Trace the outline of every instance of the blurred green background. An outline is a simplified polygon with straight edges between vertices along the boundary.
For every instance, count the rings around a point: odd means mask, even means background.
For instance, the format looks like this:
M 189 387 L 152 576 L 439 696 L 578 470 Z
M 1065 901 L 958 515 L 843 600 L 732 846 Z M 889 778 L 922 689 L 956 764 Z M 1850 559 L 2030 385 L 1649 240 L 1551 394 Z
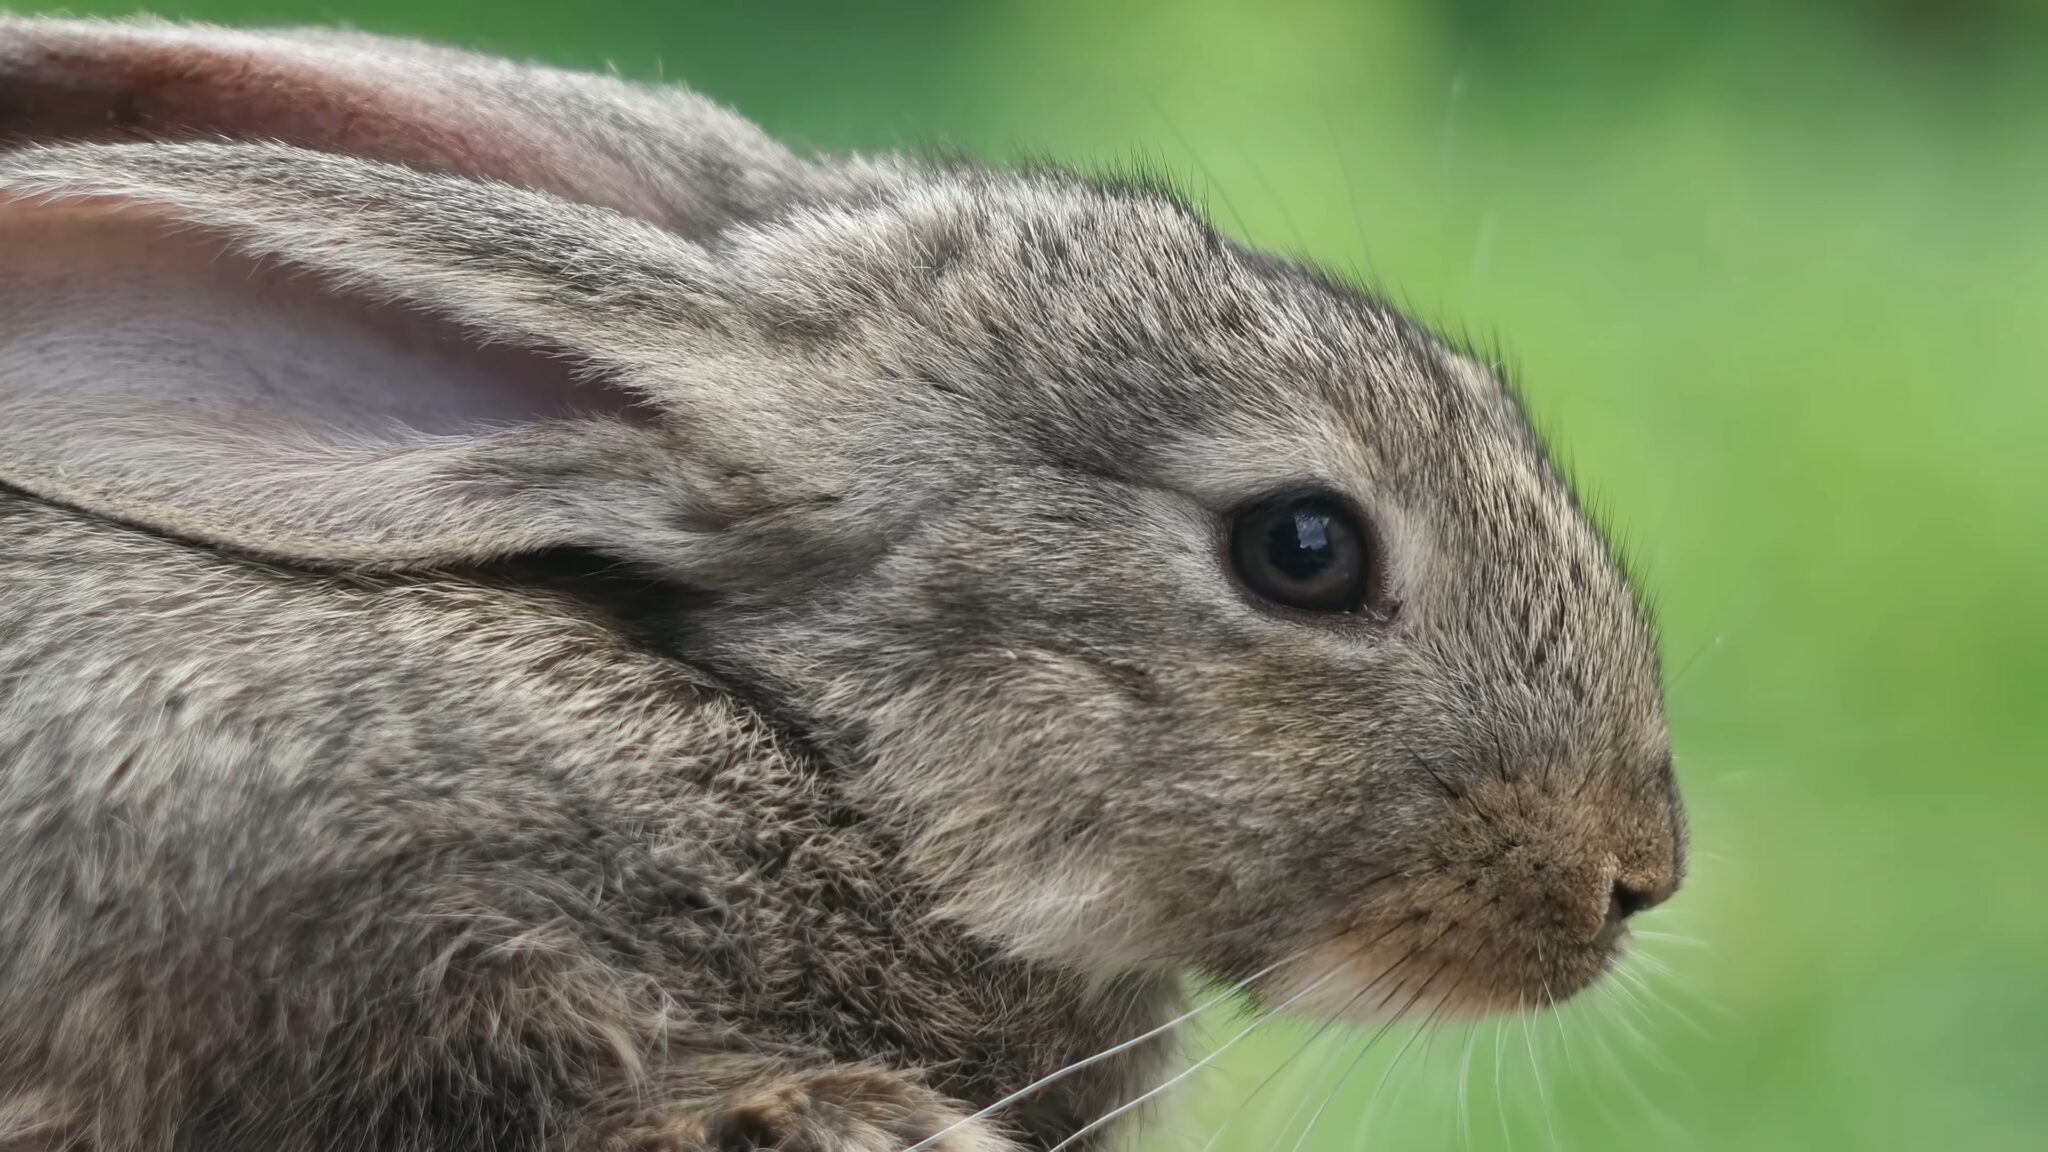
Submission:
M 155 11 L 232 22 L 339 22 L 692 83 L 800 144 L 837 149 L 954 144 L 994 158 L 1044 153 L 1095 166 L 1143 161 L 1178 176 L 1229 230 L 1366 276 L 1427 319 L 1505 346 L 1538 412 L 1638 560 L 1662 609 L 1681 774 L 1695 820 L 1696 870 L 1681 897 L 1652 916 L 1626 976 L 1550 1017 L 1380 1037 L 1285 1025 L 1238 1042 L 1146 1121 L 1152 1148 L 1331 1152 L 1358 1149 L 2048 1149 L 2048 489 L 2048 6 L 2016 0 L 1885 0 L 1876 3 L 1661 0 L 1582 7 L 1493 0 L 888 3 L 634 3 L 629 0 L 170 0 Z M 69 4 L 71 12 L 127 12 L 132 4 Z M 1235 1036 L 1238 1022 L 1212 1021 L 1210 1043 Z

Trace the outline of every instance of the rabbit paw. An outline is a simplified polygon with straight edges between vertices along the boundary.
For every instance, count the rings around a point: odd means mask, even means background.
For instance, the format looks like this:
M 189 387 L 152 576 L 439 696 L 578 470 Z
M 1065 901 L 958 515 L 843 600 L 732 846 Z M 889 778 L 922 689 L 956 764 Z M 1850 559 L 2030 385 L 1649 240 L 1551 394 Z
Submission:
M 1019 1152 L 1018 1146 L 981 1120 L 970 1119 L 968 1108 L 887 1070 L 855 1068 L 793 1075 L 761 1084 L 712 1111 L 672 1117 L 633 1132 L 621 1145 L 630 1152 L 909 1152 Z

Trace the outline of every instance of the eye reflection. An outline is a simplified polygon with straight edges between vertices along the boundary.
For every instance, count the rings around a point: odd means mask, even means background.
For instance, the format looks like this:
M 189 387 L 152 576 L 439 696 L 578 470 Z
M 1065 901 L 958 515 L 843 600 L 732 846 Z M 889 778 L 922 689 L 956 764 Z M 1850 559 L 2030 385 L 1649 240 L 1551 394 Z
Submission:
M 1231 525 L 1231 553 L 1238 575 L 1256 595 L 1287 608 L 1320 613 L 1354 613 L 1366 609 L 1374 586 L 1374 557 L 1369 535 L 1343 503 L 1320 495 L 1301 495 L 1263 502 L 1238 513 Z

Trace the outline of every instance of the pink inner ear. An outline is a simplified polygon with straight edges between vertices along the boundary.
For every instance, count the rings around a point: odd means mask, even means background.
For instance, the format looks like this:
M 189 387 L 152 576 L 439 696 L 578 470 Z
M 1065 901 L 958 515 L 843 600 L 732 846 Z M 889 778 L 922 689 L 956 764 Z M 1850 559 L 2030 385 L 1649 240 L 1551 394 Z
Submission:
M 0 484 L 111 519 L 274 558 L 389 568 L 464 562 L 567 544 L 618 546 L 674 533 L 667 492 L 678 483 L 672 442 L 632 393 L 583 371 L 600 351 L 575 323 L 496 317 L 491 273 L 458 260 L 442 271 L 350 279 L 334 250 L 320 248 L 325 276 L 294 264 L 306 242 L 347 249 L 346 221 L 307 241 L 279 228 L 257 259 L 238 254 L 226 233 L 185 226 L 176 212 L 114 195 L 18 196 L 0 188 Z M 667 223 L 611 113 L 631 106 L 628 92 L 579 92 L 574 81 L 445 52 L 319 36 L 291 37 L 0 19 L 0 146 L 108 139 L 245 136 L 521 185 Z M 435 298 L 434 285 L 466 274 L 481 281 L 456 321 L 352 289 L 406 283 L 410 299 Z M 545 232 L 567 205 L 501 190 L 475 198 L 528 206 L 525 227 Z M 536 331 L 577 333 L 577 358 L 536 342 Z M 665 240 L 615 218 L 607 228 Z M 267 156 L 261 149 L 213 149 L 222 155 Z M 513 300 L 531 286 L 520 280 L 500 294 Z M 357 166 L 403 184 L 390 167 Z M 149 146 L 104 154 L 157 155 Z
M 529 347 L 481 343 L 472 332 L 423 314 L 334 291 L 314 276 L 235 255 L 218 236 L 171 225 L 144 209 L 111 201 L 39 203 L 0 200 L 0 483 L 106 517 L 267 555 L 310 562 L 400 566 L 466 561 L 582 540 L 590 531 L 592 501 L 616 501 L 604 447 L 641 443 L 630 397 L 601 381 L 579 382 L 572 362 Z
M 577 383 L 571 362 L 542 350 L 489 344 L 430 315 L 340 295 L 300 271 L 235 255 L 215 236 L 171 228 L 140 210 L 105 204 L 30 205 L 0 201 L 0 423 L 57 425 L 63 415 L 145 429 L 153 419 L 165 433 L 240 435 L 267 429 L 304 434 L 387 435 L 398 430 L 450 436 L 488 426 L 524 424 L 578 414 L 625 416 L 634 411 L 629 397 L 599 381 Z
M 342 44 L 317 44 L 237 33 L 16 24 L 0 21 L 0 145 L 115 139 L 265 138 L 440 172 L 498 180 L 669 225 L 672 213 L 642 176 L 619 157 L 575 138 L 436 71 L 431 61 L 393 60 Z

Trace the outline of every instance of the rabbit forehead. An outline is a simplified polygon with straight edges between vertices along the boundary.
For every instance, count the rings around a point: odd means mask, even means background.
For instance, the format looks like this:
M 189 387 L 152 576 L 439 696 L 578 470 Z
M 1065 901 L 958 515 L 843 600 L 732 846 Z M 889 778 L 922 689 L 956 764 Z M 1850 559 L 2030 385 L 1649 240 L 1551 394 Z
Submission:
M 1166 466 L 1173 445 L 1209 439 L 1277 450 L 1296 470 L 1313 465 L 1330 474 L 1410 460 L 1468 420 L 1496 420 L 1513 409 L 1482 374 L 1465 374 L 1430 335 L 1378 301 L 1311 269 L 1238 247 L 1185 205 L 1145 189 L 1096 185 L 1055 173 L 889 172 L 864 197 L 813 208 L 729 237 L 719 256 L 741 270 L 763 304 L 762 328 L 790 350 L 858 361 L 879 387 L 861 399 L 917 409 L 934 391 L 987 422 L 1009 454 L 1024 446 L 1104 472 Z

